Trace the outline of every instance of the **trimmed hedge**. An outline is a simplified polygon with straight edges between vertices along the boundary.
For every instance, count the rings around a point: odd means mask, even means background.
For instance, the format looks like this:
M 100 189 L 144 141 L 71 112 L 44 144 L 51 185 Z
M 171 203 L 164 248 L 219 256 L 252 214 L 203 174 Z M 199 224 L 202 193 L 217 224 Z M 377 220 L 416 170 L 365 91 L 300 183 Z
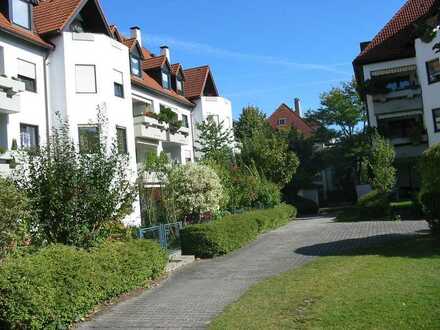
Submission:
M 257 238 L 258 234 L 285 225 L 292 219 L 296 217 L 296 209 L 292 206 L 283 204 L 272 209 L 253 211 L 227 216 L 222 219 L 206 224 L 188 226 L 181 231 L 181 237 L 182 253 L 188 255 L 194 255 L 200 258 L 211 258 L 217 256 L 224 255 L 234 250 L 238 249 Z
M 19 256 L 7 258 L 0 268 L 0 329 L 64 329 L 74 322 L 79 320 L 92 310 L 96 305 L 140 287 L 146 287 L 149 281 L 158 277 L 163 273 L 167 260 L 167 256 L 156 243 L 144 240 L 134 240 L 126 242 L 108 242 L 90 252 L 62 245 L 53 245 L 43 249 L 32 255 Z
M 391 210 L 389 197 L 386 193 L 382 193 L 376 190 L 374 190 L 364 196 L 358 201 L 357 206 L 359 213 L 360 218 L 365 219 L 373 220 L 378 219 L 385 219 L 391 215 Z

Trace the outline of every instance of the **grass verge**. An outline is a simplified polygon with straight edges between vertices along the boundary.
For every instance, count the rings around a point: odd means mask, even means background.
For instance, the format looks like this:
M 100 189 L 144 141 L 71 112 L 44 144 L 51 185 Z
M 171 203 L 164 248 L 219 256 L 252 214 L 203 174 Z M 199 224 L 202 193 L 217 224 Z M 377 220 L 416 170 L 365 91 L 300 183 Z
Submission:
M 409 240 L 392 242 L 382 247 L 360 251 L 346 255 L 339 255 L 324 257 L 301 268 L 270 279 L 254 286 L 237 302 L 228 307 L 223 314 L 213 321 L 210 329 L 440 329 L 440 243 L 428 236 L 422 236 Z

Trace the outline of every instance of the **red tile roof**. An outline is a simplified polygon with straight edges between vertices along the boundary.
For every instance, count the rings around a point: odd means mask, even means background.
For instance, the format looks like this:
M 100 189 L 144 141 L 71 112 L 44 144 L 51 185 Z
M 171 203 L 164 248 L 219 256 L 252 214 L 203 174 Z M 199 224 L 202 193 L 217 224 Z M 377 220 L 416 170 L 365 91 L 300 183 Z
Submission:
M 84 0 L 40 0 L 38 5 L 34 7 L 34 20 L 37 32 L 40 34 L 45 34 L 50 32 L 61 31 L 69 20 L 72 17 L 83 1 Z
M 166 56 L 162 55 L 161 56 L 153 57 L 148 58 L 143 61 L 143 69 L 145 70 L 149 70 L 153 69 L 160 68 L 167 63 L 167 59 Z
M 361 53 L 355 60 L 355 64 L 368 64 L 368 63 L 415 56 L 415 52 L 413 43 L 414 37 L 414 23 L 425 16 L 430 14 L 433 10 L 439 6 L 439 0 L 408 0 L 406 4 L 402 7 L 388 23 L 375 37 L 371 42 Z
M 184 97 L 178 94 L 172 90 L 165 89 L 155 80 L 148 75 L 149 74 L 144 73 L 142 78 L 137 77 L 132 75 L 132 83 L 141 87 L 145 87 L 146 88 L 154 91 L 162 95 L 170 97 L 176 101 L 190 107 L 194 107 L 194 104 Z
M 283 103 L 268 119 L 269 124 L 275 129 L 281 128 L 278 124 L 278 119 L 286 119 L 286 125 L 282 127 L 292 127 L 302 133 L 305 137 L 309 137 L 313 135 L 315 128 L 311 127 L 305 120 L 301 118 L 299 114 Z
M 185 96 L 190 100 L 195 99 L 202 96 L 208 79 L 210 76 L 213 79 L 211 71 L 209 66 L 203 66 L 184 70 L 185 79 L 184 92 Z M 216 89 L 214 81 L 212 80 L 215 90 Z
M 28 41 L 43 47 L 49 48 L 53 47 L 48 43 L 46 42 L 36 33 L 25 29 L 12 24 L 1 12 L 0 15 L 0 30 L 4 30 L 2 31 L 12 34 Z

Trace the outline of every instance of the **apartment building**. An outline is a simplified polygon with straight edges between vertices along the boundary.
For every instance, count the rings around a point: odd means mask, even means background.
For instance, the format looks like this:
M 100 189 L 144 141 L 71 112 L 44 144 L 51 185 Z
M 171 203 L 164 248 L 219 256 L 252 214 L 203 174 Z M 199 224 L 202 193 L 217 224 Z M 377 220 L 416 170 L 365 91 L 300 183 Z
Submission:
M 397 156 L 396 164 L 398 171 L 398 186 L 403 193 L 419 188 L 419 177 L 417 171 L 417 160 L 428 147 L 440 142 L 440 55 L 436 52 L 435 45 L 440 42 L 439 26 L 440 22 L 439 14 L 440 2 L 436 0 L 409 0 L 395 15 L 385 27 L 376 35 L 372 41 L 361 43 L 361 52 L 353 63 L 357 80 L 362 88 L 366 105 L 368 109 L 369 124 L 373 127 L 377 127 L 381 133 L 391 140 L 395 147 Z
M 229 117 L 232 126 L 232 112 L 230 102 L 224 99 L 224 105 L 199 104 L 204 97 L 220 98 L 210 70 L 205 82 L 200 83 L 191 73 L 199 69 L 189 70 L 188 76 L 182 65 L 171 62 L 170 51 L 165 45 L 157 56 L 142 45 L 141 29 L 132 27 L 130 36 L 124 37 L 115 26 L 109 25 L 98 0 L 4 0 L 0 6 L 0 173 L 4 173 L 10 159 L 10 151 L 13 147 L 24 148 L 38 147 L 45 144 L 53 127 L 59 123 L 58 116 L 69 121 L 73 141 L 81 148 L 87 148 L 92 140 L 103 130 L 110 142 L 116 141 L 120 152 L 130 155 L 130 166 L 127 170 L 136 176 L 149 152 L 167 154 L 172 162 L 182 164 L 194 161 L 194 127 L 197 122 L 206 119 L 202 115 L 194 119 L 194 110 Z M 160 111 L 171 111 L 181 125 L 175 130 L 168 124 L 157 120 Z M 140 224 L 140 212 L 137 204 L 134 213 L 126 222 L 135 225 Z M 104 127 L 98 124 L 98 111 L 106 116 L 107 121 Z M 193 92 L 187 97 L 186 92 L 195 90 L 202 86 L 198 98 Z

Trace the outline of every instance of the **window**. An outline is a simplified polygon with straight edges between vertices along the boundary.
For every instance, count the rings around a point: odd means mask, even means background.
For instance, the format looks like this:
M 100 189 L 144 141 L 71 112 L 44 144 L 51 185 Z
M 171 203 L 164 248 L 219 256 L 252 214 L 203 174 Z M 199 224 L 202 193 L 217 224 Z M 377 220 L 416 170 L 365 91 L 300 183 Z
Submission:
M 434 125 L 434 129 L 436 133 L 440 132 L 440 109 L 434 109 L 433 112 Z
M 143 116 L 147 113 L 154 113 L 153 101 L 152 101 L 149 100 L 144 103 L 145 102 L 134 102 L 133 105 L 133 116 L 136 117 Z
M 36 92 L 37 90 L 36 75 L 36 64 L 19 59 L 18 60 L 18 73 L 17 77 L 20 81 L 24 82 L 26 91 L 32 92 Z
M 22 0 L 12 0 L 12 4 L 11 8 L 12 12 L 12 22 L 15 24 L 25 28 L 29 30 L 31 30 L 31 24 L 32 26 L 31 19 L 31 5 L 28 1 Z
M 114 71 L 114 93 L 116 97 L 124 98 L 124 92 L 123 77 L 123 73 L 119 71 L 115 70 Z
M 118 152 L 121 154 L 128 154 L 127 139 L 127 133 L 126 128 L 120 127 L 116 127 L 117 138 L 117 142 Z
M 287 124 L 287 120 L 286 118 L 282 118 L 277 120 L 277 125 L 282 126 L 282 125 L 286 125 Z
M 429 84 L 435 83 L 440 81 L 440 61 L 439 59 L 435 59 L 426 63 L 428 79 Z
M 176 89 L 178 94 L 183 95 L 183 82 L 181 78 L 179 77 L 177 77 L 176 80 Z
M 39 133 L 38 126 L 24 124 L 20 124 L 20 133 L 21 147 L 24 148 L 34 148 L 39 146 Z
M 97 93 L 96 74 L 96 70 L 95 65 L 75 65 L 76 88 L 76 93 L 81 94 L 92 94 Z
M 409 76 L 402 76 L 400 77 L 395 77 L 391 78 L 387 81 L 386 82 L 386 88 L 391 91 L 398 91 L 408 89 L 411 87 L 411 83 L 410 78 Z
M 96 152 L 99 147 L 99 129 L 97 125 L 87 125 L 78 127 L 79 137 L 79 149 L 81 153 L 90 154 Z
M 217 124 L 219 124 L 220 123 L 219 118 L 219 116 L 217 115 L 208 115 L 207 119 L 208 121 L 212 121 L 216 123 Z
M 131 73 L 136 76 L 141 77 L 141 64 L 140 60 L 137 56 L 133 55 L 130 56 L 130 61 Z
M 189 128 L 189 123 L 188 116 L 186 115 L 182 115 L 182 126 L 186 128 Z
M 162 84 L 165 89 L 170 89 L 170 77 L 168 72 L 162 71 Z

